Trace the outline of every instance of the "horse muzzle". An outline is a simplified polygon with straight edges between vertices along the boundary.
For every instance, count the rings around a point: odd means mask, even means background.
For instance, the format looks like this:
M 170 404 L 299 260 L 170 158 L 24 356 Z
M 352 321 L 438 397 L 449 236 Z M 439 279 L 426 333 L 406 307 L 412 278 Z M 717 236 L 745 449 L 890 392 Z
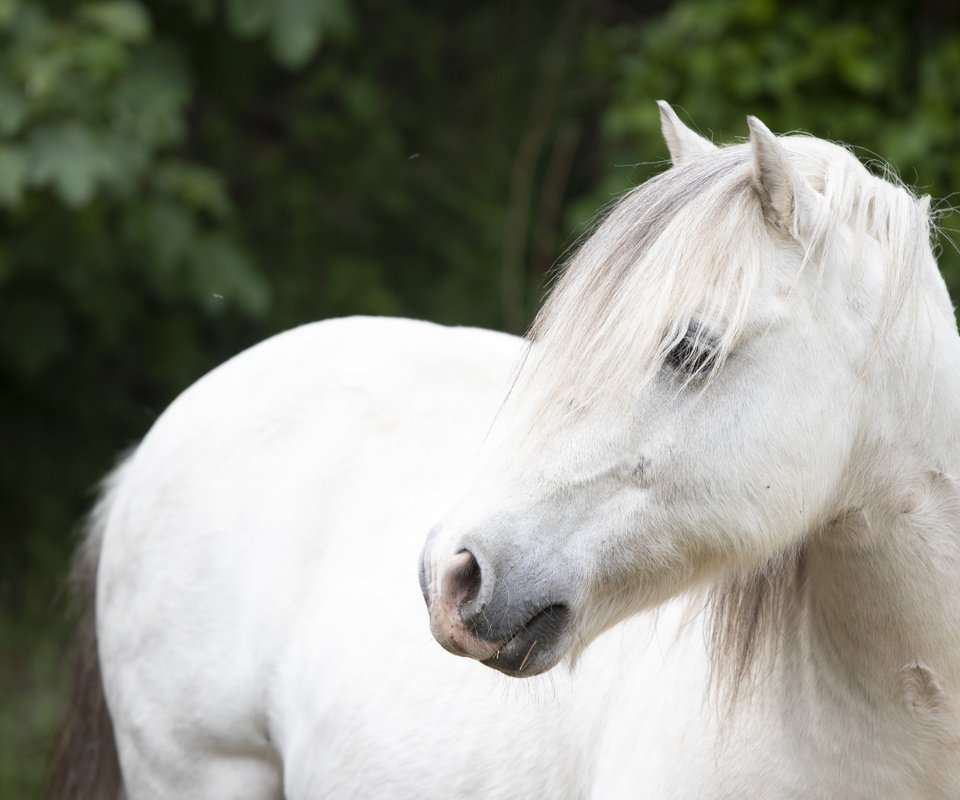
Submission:
M 498 578 L 496 564 L 463 547 L 438 565 L 428 554 L 431 538 L 427 541 L 420 562 L 420 583 L 430 616 L 431 632 L 440 644 L 451 653 L 476 659 L 487 666 L 515 677 L 526 677 L 542 673 L 556 664 L 564 654 L 573 616 L 570 606 L 545 589 L 543 578 L 525 575 L 525 569 L 509 569 L 510 583 Z

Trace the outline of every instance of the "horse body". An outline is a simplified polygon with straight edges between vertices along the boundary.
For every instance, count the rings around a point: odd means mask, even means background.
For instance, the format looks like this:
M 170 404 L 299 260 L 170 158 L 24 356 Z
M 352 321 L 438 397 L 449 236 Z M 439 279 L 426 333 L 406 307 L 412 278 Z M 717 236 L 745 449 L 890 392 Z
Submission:
M 97 565 L 97 630 L 101 670 L 128 797 L 402 797 L 938 798 L 960 796 L 960 488 L 960 338 L 927 241 L 927 208 L 905 191 L 868 175 L 850 154 L 809 137 L 778 140 L 752 119 L 750 143 L 716 151 L 663 108 L 664 131 L 676 166 L 623 201 L 580 250 L 526 341 L 500 334 L 401 321 L 358 319 L 314 324 L 276 337 L 221 367 L 177 399 L 115 476 L 96 518 L 90 546 Z M 433 637 L 447 650 L 481 661 L 491 670 L 442 653 L 422 620 L 426 599 Z
M 436 782 L 436 797 L 465 778 L 464 762 L 478 757 L 467 736 L 458 758 L 445 740 L 451 731 L 429 725 L 429 708 L 453 707 L 466 717 L 484 716 L 492 675 L 462 691 L 467 663 L 449 662 L 421 622 L 423 602 L 413 578 L 420 541 L 438 506 L 461 479 L 463 454 L 474 453 L 494 412 L 520 342 L 498 334 L 462 330 L 439 338 L 428 324 L 358 320 L 308 326 L 264 343 L 209 375 L 170 407 L 123 469 L 113 495 L 100 566 L 98 605 L 101 661 L 130 796 L 279 797 L 281 764 L 288 798 L 389 792 L 418 797 Z M 507 748 L 520 729 L 506 717 L 491 719 L 483 732 L 494 747 Z M 431 739 L 448 755 L 446 772 L 429 759 L 419 764 L 410 744 Z M 302 382 L 305 364 L 310 364 L 313 381 Z M 472 769 L 482 787 L 483 761 Z M 411 645 L 428 659 L 411 658 Z
M 810 778 L 823 772 L 828 752 L 860 743 L 864 729 L 881 730 L 874 720 L 808 719 L 806 709 L 827 709 L 815 687 L 834 673 L 811 665 L 800 627 L 789 635 L 782 663 L 809 668 L 766 681 L 778 689 L 725 720 L 724 708 L 710 699 L 703 613 L 690 614 L 688 596 L 618 625 L 592 644 L 575 667 L 513 685 L 511 680 L 441 652 L 422 623 L 422 599 L 412 578 L 416 553 L 439 508 L 464 488 L 524 344 L 508 336 L 401 321 L 354 319 L 307 326 L 269 341 L 212 373 L 172 406 L 122 470 L 111 499 L 99 588 L 101 656 L 129 797 L 531 797 L 739 797 L 766 786 L 764 797 L 812 796 Z M 875 764 L 863 782 L 832 774 L 821 796 L 877 796 Z M 304 385 L 304 364 L 311 364 L 314 386 Z M 794 721 L 796 739 L 785 734 L 783 721 Z M 917 693 L 922 711 L 924 678 L 918 675 Z M 858 751 L 849 763 L 871 763 Z M 924 796 L 892 789 L 890 796 Z

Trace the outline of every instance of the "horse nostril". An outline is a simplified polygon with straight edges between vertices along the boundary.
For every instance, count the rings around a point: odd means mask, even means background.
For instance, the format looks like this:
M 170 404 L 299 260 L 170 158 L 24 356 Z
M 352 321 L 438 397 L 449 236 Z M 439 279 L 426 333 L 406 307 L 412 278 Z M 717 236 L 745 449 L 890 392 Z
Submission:
M 456 620 L 454 625 L 464 625 L 472 637 L 491 638 L 486 634 L 489 626 L 485 610 L 492 597 L 496 582 L 496 573 L 494 568 L 480 556 L 475 556 L 473 552 L 463 549 L 449 559 L 442 570 L 439 585 L 439 594 L 441 602 L 438 607 L 444 609 L 448 619 Z
M 461 549 L 448 564 L 443 579 L 441 590 L 445 602 L 450 608 L 455 609 L 463 616 L 465 611 L 464 607 L 469 605 L 479 594 L 482 578 L 480 565 L 470 551 Z
M 457 593 L 456 606 L 461 607 L 475 599 L 479 591 L 481 583 L 481 568 L 473 554 L 467 549 L 458 554 L 462 561 L 455 570 L 454 579 Z

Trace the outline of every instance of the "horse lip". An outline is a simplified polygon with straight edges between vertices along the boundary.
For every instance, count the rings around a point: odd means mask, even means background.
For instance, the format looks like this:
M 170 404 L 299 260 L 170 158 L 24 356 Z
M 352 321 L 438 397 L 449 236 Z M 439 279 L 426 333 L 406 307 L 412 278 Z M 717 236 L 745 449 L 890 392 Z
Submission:
M 558 647 L 573 617 L 568 605 L 557 603 L 546 606 L 535 614 L 513 634 L 503 641 L 495 655 L 480 662 L 485 665 L 514 677 L 530 677 L 546 671 L 558 661 L 562 650 Z

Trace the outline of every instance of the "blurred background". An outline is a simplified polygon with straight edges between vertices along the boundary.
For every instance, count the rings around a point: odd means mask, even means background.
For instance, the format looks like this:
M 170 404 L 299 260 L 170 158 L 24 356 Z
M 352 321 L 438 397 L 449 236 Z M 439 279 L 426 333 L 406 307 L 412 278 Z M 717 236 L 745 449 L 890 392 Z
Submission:
M 950 194 L 960 189 L 960 6 L 948 0 L 870 2 L 533 0 L 399 3 L 386 0 L 0 0 L 0 797 L 23 798 L 42 795 L 51 740 L 66 688 L 68 627 L 65 585 L 69 556 L 98 481 L 182 389 L 225 358 L 277 331 L 319 318 L 356 313 L 400 315 L 521 332 L 537 306 L 551 271 L 598 211 L 664 165 L 655 99 L 666 98 L 697 128 L 720 143 L 746 136 L 745 113 L 758 114 L 774 131 L 802 130 L 855 144 L 862 159 L 888 159 L 906 182 L 938 199 L 945 234 L 960 225 Z M 960 289 L 960 258 L 943 236 L 941 266 L 954 294 Z

